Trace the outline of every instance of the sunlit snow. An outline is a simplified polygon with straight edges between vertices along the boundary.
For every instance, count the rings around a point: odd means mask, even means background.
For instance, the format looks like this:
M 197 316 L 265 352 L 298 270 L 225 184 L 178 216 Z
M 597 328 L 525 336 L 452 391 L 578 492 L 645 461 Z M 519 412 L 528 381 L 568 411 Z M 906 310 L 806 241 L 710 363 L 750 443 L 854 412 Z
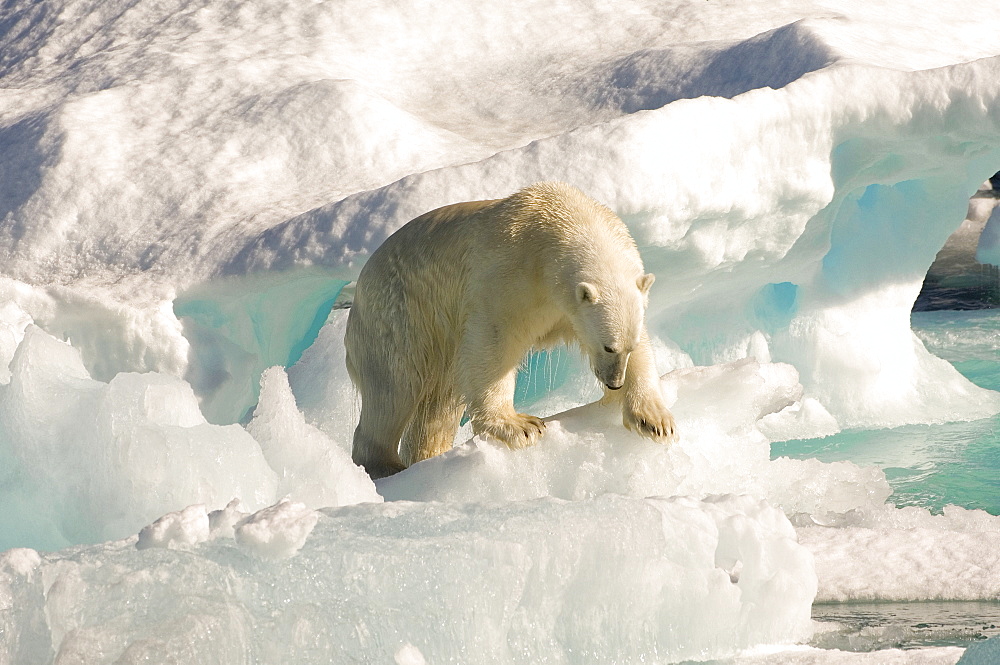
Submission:
M 925 347 L 947 332 L 912 333 L 910 311 L 936 254 L 969 213 L 969 197 L 1000 168 L 1000 20 L 983 3 L 948 1 L 783 3 L 688 0 L 441 2 L 130 0 L 11 0 L 0 17 L 0 546 L 0 663 L 206 662 L 567 663 L 981 663 L 997 644 L 857 653 L 814 646 L 823 627 L 809 618 L 814 601 L 1000 600 L 1000 517 L 952 506 L 940 513 L 894 506 L 885 473 L 872 465 L 771 457 L 771 443 L 854 430 L 979 419 L 1000 413 L 1000 394 L 975 385 Z M 539 180 L 564 180 L 608 205 L 627 223 L 655 280 L 647 315 L 665 395 L 678 420 L 680 440 L 666 447 L 627 433 L 572 348 L 534 357 L 518 386 L 518 406 L 547 419 L 546 435 L 536 447 L 514 452 L 460 429 L 454 450 L 374 484 L 349 458 L 358 402 L 344 368 L 343 333 L 354 280 L 367 257 L 393 231 L 418 214 L 451 202 L 500 197 Z M 983 208 L 977 257 L 999 264 L 1000 213 Z

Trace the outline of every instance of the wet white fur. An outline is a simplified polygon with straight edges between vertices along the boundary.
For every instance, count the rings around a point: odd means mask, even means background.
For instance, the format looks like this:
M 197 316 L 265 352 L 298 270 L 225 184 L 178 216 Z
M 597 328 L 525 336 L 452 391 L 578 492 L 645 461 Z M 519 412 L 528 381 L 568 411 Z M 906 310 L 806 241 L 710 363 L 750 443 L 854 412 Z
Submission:
M 537 417 L 516 413 L 512 403 L 517 369 L 529 350 L 576 342 L 589 358 L 595 375 L 606 387 L 606 400 L 621 402 L 624 426 L 655 440 L 668 441 L 674 438 L 674 420 L 663 401 L 644 322 L 644 312 L 654 275 L 645 274 L 636 246 L 624 224 L 611 211 L 573 187 L 560 183 L 537 183 L 504 199 L 453 204 L 424 214 L 398 229 L 371 257 L 360 273 L 346 331 L 347 369 L 362 397 L 362 410 L 353 445 L 353 458 L 375 477 L 388 475 L 450 448 L 463 411 L 467 409 L 475 431 L 517 448 L 535 443 L 545 426 Z

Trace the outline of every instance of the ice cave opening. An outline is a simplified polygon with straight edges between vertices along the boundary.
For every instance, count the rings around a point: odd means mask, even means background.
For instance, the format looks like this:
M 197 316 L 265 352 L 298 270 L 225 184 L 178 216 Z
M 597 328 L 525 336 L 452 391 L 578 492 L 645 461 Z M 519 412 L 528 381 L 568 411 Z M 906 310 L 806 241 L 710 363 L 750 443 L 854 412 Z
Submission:
M 1000 441 L 1000 417 L 989 416 L 929 424 L 909 424 L 884 429 L 848 428 L 829 437 L 780 441 L 772 443 L 772 457 L 816 458 L 826 462 L 849 460 L 882 468 L 894 492 L 891 501 L 898 506 L 918 506 L 940 512 L 948 503 L 983 509 L 993 514 L 1000 512 L 1000 464 L 994 452 Z M 1000 220 L 1000 173 L 987 180 L 969 199 L 966 214 L 960 226 L 947 238 L 927 272 L 912 308 L 909 322 L 916 338 L 932 355 L 948 361 L 961 375 L 980 388 L 1000 391 L 1000 352 L 996 347 L 997 330 L 1000 326 L 1000 281 L 995 263 L 996 239 L 993 232 Z M 891 250 L 887 248 L 886 261 L 890 260 Z

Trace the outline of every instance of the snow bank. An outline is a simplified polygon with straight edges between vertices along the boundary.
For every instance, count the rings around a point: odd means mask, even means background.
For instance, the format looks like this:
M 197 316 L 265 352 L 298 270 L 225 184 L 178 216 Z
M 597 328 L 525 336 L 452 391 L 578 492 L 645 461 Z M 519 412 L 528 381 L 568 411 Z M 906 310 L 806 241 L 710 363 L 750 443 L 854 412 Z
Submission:
M 35 287 L 60 282 L 59 303 L 92 289 L 118 322 L 129 306 L 149 319 L 174 297 L 191 347 L 165 320 L 106 337 L 107 322 L 91 311 L 70 334 L 28 312 L 49 333 L 78 340 L 92 375 L 107 382 L 118 371 L 157 370 L 183 375 L 194 384 L 210 423 L 242 420 L 256 398 L 257 375 L 268 366 L 295 362 L 288 354 L 320 310 L 289 313 L 283 306 L 320 297 L 323 290 L 249 304 L 231 296 L 266 270 L 323 265 L 332 279 L 349 281 L 383 238 L 411 217 L 444 203 L 505 195 L 535 180 L 564 178 L 611 206 L 626 220 L 659 281 L 652 299 L 651 330 L 703 366 L 748 357 L 794 364 L 806 389 L 845 428 L 977 418 L 1000 410 L 1000 403 L 930 357 L 908 331 L 908 311 L 935 253 L 962 220 L 970 193 L 1000 166 L 997 36 L 972 2 L 922 3 L 914 11 L 882 12 L 844 2 L 823 9 L 633 0 L 612 10 L 598 3 L 557 4 L 528 0 L 489 10 L 449 1 L 428 12 L 407 1 L 381 7 L 376 18 L 363 7 L 281 2 L 267 15 L 239 6 L 109 2 L 94 10 L 84 0 L 65 5 L 14 2 L 0 39 L 6 92 L 0 98 L 0 143 L 8 156 L 0 182 L 0 248 L 7 274 Z M 289 314 L 291 341 L 269 350 L 273 325 L 257 336 L 252 326 L 280 313 Z M 378 34 L 378 57 L 370 49 L 370 34 Z M 927 34 L 928 21 L 949 27 Z M 221 286 L 220 273 L 237 279 Z
M 762 653 L 752 653 L 734 658 L 708 662 L 714 665 L 955 665 L 963 655 L 963 649 L 959 647 L 937 647 L 918 649 L 887 649 L 871 652 L 853 652 L 802 647 L 803 648 L 780 650 L 767 650 Z
M 140 2 L 119 13 L 112 2 L 91 13 L 78 5 L 14 4 L 1 39 L 8 92 L 0 100 L 0 134 L 10 178 L 0 178 L 0 212 L 8 222 L 0 238 L 6 273 L 36 288 L 58 281 L 54 310 L 77 302 L 73 326 L 19 305 L 50 334 L 75 340 L 93 377 L 108 382 L 118 371 L 167 371 L 192 382 L 210 423 L 243 421 L 255 401 L 259 373 L 272 364 L 291 365 L 313 336 L 339 280 L 352 280 L 365 257 L 395 228 L 423 211 L 457 200 L 502 196 L 536 179 L 566 179 L 614 208 L 627 221 L 658 280 L 650 317 L 653 334 L 703 366 L 748 356 L 794 364 L 805 387 L 844 428 L 980 417 L 1000 410 L 999 403 L 929 356 L 909 332 L 907 313 L 929 263 L 964 212 L 968 196 L 999 164 L 996 39 L 961 1 L 895 16 L 889 31 L 883 14 L 845 5 L 837 16 L 800 10 L 632 2 L 614 12 L 586 2 L 572 9 L 527 0 L 487 11 L 448 2 L 426 17 L 405 2 L 382 8 L 376 27 L 359 12 L 284 2 L 276 22 L 247 10 Z M 312 264 L 326 266 L 328 282 L 304 288 L 260 287 L 282 278 L 245 275 Z M 945 17 L 962 37 L 922 37 L 927 16 Z M 369 30 L 379 33 L 380 58 L 371 60 Z M 163 310 L 172 298 L 185 335 Z M 419 39 L 420 26 L 433 26 L 434 41 Z M 78 304 L 93 290 L 89 310 Z M 223 273 L 236 281 L 204 280 Z
M 690 100 L 534 142 L 475 163 L 412 175 L 384 188 L 351 196 L 271 228 L 235 257 L 228 270 L 273 269 L 305 258 L 331 266 L 346 266 L 362 259 L 398 226 L 423 211 L 452 201 L 503 196 L 530 181 L 552 177 L 574 182 L 624 216 L 662 288 L 652 295 L 650 317 L 653 333 L 675 343 L 701 365 L 754 355 L 795 364 L 809 393 L 822 401 L 843 426 L 880 426 L 983 417 L 1000 409 L 996 396 L 979 390 L 921 348 L 909 330 L 909 311 L 935 254 L 966 214 L 969 196 L 1000 162 L 1000 118 L 994 81 L 1000 73 L 1000 60 L 911 74 L 835 67 L 777 90 L 763 89 L 741 96 L 739 104 L 713 97 Z M 892 96 L 871 96 L 870 88 L 895 91 Z M 971 153 L 960 145 L 977 145 Z
M 219 537 L 183 549 L 136 549 L 135 538 L 38 558 L 31 550 L 6 553 L 0 596 L 10 610 L 0 613 L 5 633 L 19 638 L 0 642 L 6 662 L 35 662 L 79 658 L 95 663 L 154 659 L 283 662 L 347 661 L 384 662 L 417 650 L 427 662 L 532 663 L 547 660 L 572 661 L 586 653 L 586 659 L 672 662 L 725 656 L 752 644 L 800 641 L 811 632 L 810 605 L 816 586 L 810 555 L 795 542 L 794 531 L 781 511 L 746 497 L 647 499 L 608 496 L 573 503 L 553 499 L 486 505 L 398 503 L 312 511 L 284 502 L 238 521 L 235 540 Z

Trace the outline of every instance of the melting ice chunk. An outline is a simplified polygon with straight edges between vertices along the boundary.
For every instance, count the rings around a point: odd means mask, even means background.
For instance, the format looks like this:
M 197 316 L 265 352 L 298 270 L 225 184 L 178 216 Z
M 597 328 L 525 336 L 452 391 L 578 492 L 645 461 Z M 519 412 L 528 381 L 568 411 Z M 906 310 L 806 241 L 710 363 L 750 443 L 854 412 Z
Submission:
M 210 507 L 222 506 L 237 495 L 253 510 L 274 502 L 278 479 L 266 462 L 256 441 L 240 426 L 212 426 L 204 420 L 191 387 L 181 379 L 162 374 L 119 373 L 109 384 L 91 378 L 75 349 L 31 325 L 11 362 L 11 382 L 0 390 L 0 472 L 7 481 L 0 491 L 5 510 L 0 518 L 1 532 L 42 549 L 122 537 L 161 515 L 187 505 L 202 503 Z
M 298 408 L 285 372 L 281 367 L 273 367 L 265 371 L 261 379 L 261 397 L 247 430 L 260 443 L 265 459 L 280 475 L 278 496 L 287 495 L 314 508 L 340 506 L 363 502 L 382 502 L 382 498 L 376 491 L 373 482 L 362 468 L 354 464 L 347 450 L 315 427 L 306 422 L 305 417 Z

